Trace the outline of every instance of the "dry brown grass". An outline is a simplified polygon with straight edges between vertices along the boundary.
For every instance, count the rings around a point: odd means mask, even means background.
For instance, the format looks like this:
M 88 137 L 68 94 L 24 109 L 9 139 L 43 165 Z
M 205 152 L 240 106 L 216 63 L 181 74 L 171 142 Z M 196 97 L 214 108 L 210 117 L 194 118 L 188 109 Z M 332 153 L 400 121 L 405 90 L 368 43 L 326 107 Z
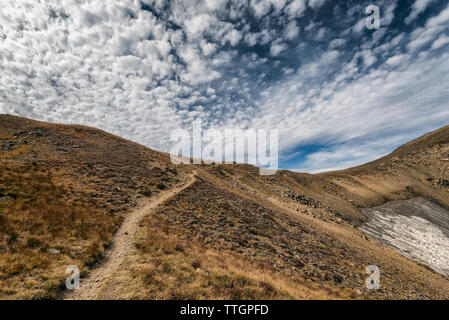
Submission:
M 70 193 L 65 189 L 54 184 L 52 174 L 48 168 L 33 164 L 15 165 L 10 162 L 0 162 L 0 192 L 5 198 L 0 204 L 0 298 L 14 297 L 31 298 L 49 298 L 54 297 L 64 276 L 55 272 L 68 263 L 82 266 L 92 264 L 99 259 L 105 247 L 109 242 L 116 227 L 120 222 L 120 216 L 109 214 L 103 210 L 88 205 L 80 199 L 73 199 L 69 202 Z M 28 286 L 22 287 L 16 284 L 28 282 Z
M 232 259 L 226 255 L 225 259 L 245 261 L 256 269 L 259 264 L 264 265 L 273 272 L 285 275 L 285 279 L 306 279 L 320 288 L 327 290 L 329 296 L 336 297 L 378 299 L 447 299 L 449 295 L 449 283 L 448 279 L 368 239 L 353 227 L 342 221 L 336 223 L 332 220 L 327 221 L 299 213 L 292 204 L 278 199 L 260 199 L 253 194 L 259 190 L 230 188 L 226 185 L 230 179 L 217 180 L 198 169 L 200 177 L 196 183 L 165 203 L 147 222 L 151 226 L 146 235 L 152 241 L 155 230 L 160 230 L 184 244 L 199 243 L 210 251 L 222 254 L 231 252 Z M 370 291 L 365 288 L 366 267 L 372 264 L 379 266 L 382 271 L 382 290 Z M 304 288 L 300 288 L 296 291 L 289 291 L 290 295 L 296 297 L 303 297 Z M 311 206 L 310 210 L 323 211 L 326 208 L 314 208 L 315 202 L 308 200 Z M 184 286 L 182 279 L 177 279 L 180 286 Z
M 167 202 L 141 226 L 136 242 L 137 250 L 129 255 L 104 288 L 101 298 L 172 299 L 310 299 L 405 298 L 420 299 L 449 297 L 449 283 L 448 279 L 365 238 L 354 228 L 366 219 L 359 209 L 420 195 L 449 208 L 449 128 L 444 128 L 402 147 L 391 155 L 364 166 L 344 171 L 314 175 L 280 171 L 274 176 L 259 176 L 257 168 L 245 165 L 198 166 L 199 182 Z M 192 168 L 172 165 L 168 156 L 93 128 L 48 124 L 15 117 L 0 115 L 0 298 L 13 299 L 54 298 L 64 281 L 66 265 L 80 265 L 83 274 L 100 259 L 127 211 L 135 206 L 139 197 L 150 197 L 183 180 Z M 365 266 L 376 263 L 383 271 L 383 289 L 376 293 L 364 292 Z
M 169 231 L 169 226 L 162 228 L 153 221 L 158 218 L 152 217 L 147 220 L 147 224 L 140 228 L 136 241 L 137 252 L 129 256 L 122 264 L 119 271 L 112 275 L 109 282 L 103 289 L 99 299 L 177 299 L 243 299 L 247 300 L 260 299 L 338 299 L 357 298 L 355 290 L 341 290 L 321 287 L 311 281 L 299 276 L 295 277 L 279 272 L 274 272 L 269 264 L 254 264 L 229 251 L 219 251 L 209 249 L 200 242 L 187 242 Z
M 0 299 L 31 299 L 54 298 L 65 280 L 65 268 L 69 265 L 78 265 L 83 274 L 101 258 L 123 218 L 124 213 L 135 206 L 139 197 L 149 197 L 178 181 L 178 171 L 168 161 L 168 156 L 93 128 L 50 124 L 9 116 L 0 115 Z

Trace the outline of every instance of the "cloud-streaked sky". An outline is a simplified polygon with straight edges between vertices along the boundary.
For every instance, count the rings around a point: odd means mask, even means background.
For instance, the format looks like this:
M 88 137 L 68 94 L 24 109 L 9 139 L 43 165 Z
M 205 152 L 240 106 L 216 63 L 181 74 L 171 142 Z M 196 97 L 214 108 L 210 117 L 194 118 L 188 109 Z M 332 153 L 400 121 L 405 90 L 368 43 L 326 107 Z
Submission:
M 190 129 L 193 121 L 200 119 L 204 128 L 280 129 L 280 167 L 311 172 L 344 168 L 373 160 L 390 152 L 402 144 L 431 130 L 449 124 L 449 3 L 445 0 L 389 0 L 367 1 L 327 0 L 204 0 L 200 1 L 128 0 L 2 0 L 0 11 L 0 112 L 53 122 L 84 124 L 100 128 L 162 151 L 170 151 L 170 133 L 177 128 Z M 366 7 L 372 4 L 379 6 L 381 21 L 380 30 L 369 30 L 365 27 Z

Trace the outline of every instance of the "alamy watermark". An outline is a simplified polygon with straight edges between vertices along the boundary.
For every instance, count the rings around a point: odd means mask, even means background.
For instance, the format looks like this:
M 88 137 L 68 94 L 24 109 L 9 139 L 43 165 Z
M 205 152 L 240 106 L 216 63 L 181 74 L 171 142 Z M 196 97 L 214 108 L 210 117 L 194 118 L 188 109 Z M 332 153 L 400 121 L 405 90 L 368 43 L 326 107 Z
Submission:
M 376 29 L 375 30 L 381 29 L 380 28 L 380 10 L 378 6 L 376 5 L 370 5 L 366 8 L 365 13 L 370 16 L 368 16 L 365 21 L 366 28 L 370 30 Z
M 366 280 L 365 283 L 367 289 L 372 290 L 376 290 L 380 289 L 380 270 L 378 266 L 374 265 L 371 265 L 366 268 L 366 273 L 370 275 Z
M 274 175 L 278 169 L 278 129 L 249 129 L 245 130 L 239 129 L 228 129 L 220 130 L 211 128 L 203 131 L 201 121 L 193 121 L 192 132 L 182 129 L 175 130 L 171 133 L 170 140 L 174 144 L 170 151 L 171 159 L 174 164 L 198 164 L 205 163 L 209 164 L 236 163 L 244 163 L 259 166 L 261 175 Z
M 66 268 L 66 274 L 70 274 L 70 276 L 66 278 L 66 280 L 65 284 L 67 289 L 70 290 L 76 290 L 80 288 L 80 272 L 79 267 L 75 266 L 76 265 L 71 265 Z

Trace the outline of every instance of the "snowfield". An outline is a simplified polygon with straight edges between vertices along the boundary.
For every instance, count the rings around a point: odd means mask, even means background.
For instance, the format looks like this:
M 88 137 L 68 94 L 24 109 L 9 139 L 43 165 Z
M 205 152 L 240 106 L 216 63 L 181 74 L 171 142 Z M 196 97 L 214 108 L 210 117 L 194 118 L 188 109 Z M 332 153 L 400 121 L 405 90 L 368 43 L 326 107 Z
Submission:
M 359 228 L 369 236 L 389 247 L 393 248 L 405 256 L 428 266 L 440 273 L 449 276 L 449 212 L 436 204 L 423 198 L 416 198 L 408 200 L 390 202 L 382 206 L 362 210 L 369 217 L 369 221 Z

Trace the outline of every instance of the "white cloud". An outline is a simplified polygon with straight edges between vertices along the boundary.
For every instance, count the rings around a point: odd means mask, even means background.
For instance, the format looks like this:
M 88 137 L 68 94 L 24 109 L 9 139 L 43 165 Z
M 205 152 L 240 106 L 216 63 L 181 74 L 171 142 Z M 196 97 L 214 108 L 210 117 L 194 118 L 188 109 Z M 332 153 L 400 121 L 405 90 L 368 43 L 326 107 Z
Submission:
M 419 49 L 433 40 L 441 33 L 445 30 L 449 21 L 449 4 L 444 10 L 435 17 L 431 18 L 427 21 L 425 26 L 414 30 L 411 35 L 411 40 L 407 47 L 409 51 L 415 51 Z
M 211 15 L 205 14 L 201 14 L 196 16 L 192 17 L 192 19 L 185 21 L 185 29 L 188 35 L 192 37 L 196 38 L 202 35 L 203 31 L 204 33 L 214 21 L 215 19 Z
M 189 128 L 193 119 L 201 118 L 204 127 L 279 128 L 284 137 L 281 142 L 284 151 L 308 143 L 331 144 L 330 152 L 311 155 L 303 166 L 311 170 L 344 166 L 366 160 L 390 149 L 395 142 L 389 140 L 380 148 L 387 131 L 421 132 L 434 128 L 448 118 L 448 94 L 449 55 L 443 51 L 448 42 L 449 7 L 428 20 L 424 27 L 409 33 L 394 34 L 393 22 L 396 2 L 382 1 L 382 27 L 368 36 L 362 32 L 366 21 L 361 19 L 351 33 L 351 28 L 363 14 L 363 6 L 357 5 L 342 16 L 338 24 L 348 24 L 342 35 L 315 14 L 331 2 L 306 0 L 223 1 L 143 0 L 152 10 L 141 10 L 140 1 L 52 0 L 41 1 L 19 0 L 3 0 L 0 15 L 0 111 L 43 120 L 91 125 L 134 140 L 160 150 L 167 151 L 171 129 Z M 351 155 L 351 150 L 368 140 L 373 142 L 359 153 Z M 327 45 L 322 43 L 328 38 L 333 40 Z M 312 12 L 311 17 L 304 17 L 305 12 Z
M 362 143 L 359 141 L 351 141 L 320 150 L 307 156 L 302 164 L 302 167 L 294 169 L 294 171 L 315 173 L 331 171 L 341 170 L 361 165 L 382 157 L 391 152 L 393 148 L 398 147 L 416 138 L 421 134 L 427 133 L 423 130 L 422 132 L 413 134 L 399 134 L 387 136 Z
M 394 12 L 397 6 L 397 0 L 391 0 L 393 1 L 388 1 L 383 13 L 381 16 L 381 23 L 382 27 L 386 27 L 389 26 L 392 22 L 394 18 Z
M 321 63 L 311 64 L 278 85 L 269 89 L 263 100 L 258 101 L 260 112 L 252 119 L 251 128 L 280 128 L 280 134 L 286 139 L 281 139 L 280 147 L 285 152 L 298 146 L 316 143 L 333 145 L 338 144 L 329 152 L 321 152 L 310 156 L 300 169 L 313 171 L 325 168 L 341 168 L 363 163 L 389 152 L 401 143 L 405 143 L 410 136 L 401 138 L 400 143 L 387 142 L 388 132 L 404 132 L 424 133 L 447 123 L 449 116 L 449 93 L 445 85 L 449 80 L 449 53 L 430 58 L 424 54 L 413 60 L 401 55 L 391 57 L 385 65 L 401 65 L 401 69 L 380 68 L 364 75 L 352 73 L 358 77 L 350 81 L 343 75 L 351 69 L 342 68 L 340 75 L 322 82 L 314 83 L 318 79 L 323 79 L 323 70 L 334 71 L 325 64 L 339 66 L 333 54 L 327 53 L 320 59 Z M 366 141 L 374 146 L 363 154 L 351 153 L 348 146 L 351 141 L 355 141 L 352 148 L 363 148 L 361 141 Z M 339 150 L 340 143 L 345 149 Z M 323 156 L 323 161 L 318 161 Z
M 206 40 L 201 40 L 200 43 L 200 45 L 203 55 L 207 56 L 211 56 L 212 55 L 217 51 L 218 47 L 216 44 L 207 42 Z
M 254 11 L 256 17 L 260 18 L 268 13 L 270 9 L 272 4 L 270 1 L 264 0 L 251 0 L 251 7 Z
M 242 34 L 238 31 L 234 29 L 232 30 L 224 36 L 222 42 L 224 43 L 228 42 L 233 46 L 237 45 L 240 41 L 242 37 Z
M 160 149 L 165 149 L 166 132 L 180 125 L 182 121 L 173 103 L 182 86 L 170 82 L 169 77 L 176 71 L 173 57 L 170 53 L 173 48 L 169 42 L 172 32 L 161 26 L 149 12 L 140 11 L 138 6 L 130 3 L 126 6 L 116 0 L 103 3 L 95 1 L 50 1 L 42 3 L 20 0 L 3 3 L 2 16 L 6 16 L 10 24 L 2 22 L 1 28 L 6 37 L 0 40 L 1 59 L 0 64 L 2 94 L 0 98 L 0 105 L 3 112 L 57 122 L 86 124 L 99 127 Z M 210 77 L 215 74 L 194 64 L 185 69 L 184 73 L 188 78 L 188 71 L 202 80 L 201 70 Z M 163 82 L 168 90 L 163 90 L 155 84 Z M 148 129 L 158 127 L 152 131 L 148 137 Z
M 287 26 L 284 31 L 284 37 L 289 40 L 292 40 L 296 38 L 299 34 L 300 30 L 295 21 L 291 21 Z
M 449 37 L 444 35 L 441 35 L 438 39 L 433 42 L 431 49 L 434 50 L 439 49 L 448 44 L 449 44 Z
M 226 3 L 226 0 L 205 0 L 207 8 L 213 11 L 216 10 L 222 10 Z
M 366 18 L 364 18 L 360 20 L 352 27 L 353 32 L 360 33 L 366 28 Z
M 413 4 L 411 13 L 407 17 L 405 20 L 406 23 L 409 24 L 418 17 L 418 15 L 426 10 L 427 8 L 434 0 L 415 0 Z
M 329 48 L 332 49 L 338 48 L 345 44 L 348 41 L 344 39 L 335 39 L 331 41 L 329 45 Z
M 308 2 L 310 7 L 315 8 L 315 9 L 322 6 L 327 0 L 309 0 L 309 2 Z
M 401 64 L 402 63 L 407 62 L 408 56 L 403 54 L 398 54 L 400 55 L 393 56 L 389 58 L 385 63 L 392 67 L 395 67 Z
M 290 18 L 301 17 L 306 9 L 306 0 L 293 0 L 285 9 L 285 10 L 290 17 Z
M 363 59 L 365 66 L 366 69 L 375 63 L 376 63 L 378 59 L 374 56 L 372 51 L 370 50 L 364 50 L 360 52 L 360 55 Z
M 270 55 L 273 56 L 277 56 L 288 48 L 288 46 L 284 43 L 276 43 L 272 45 L 270 49 Z
M 248 45 L 252 46 L 256 45 L 259 37 L 260 36 L 256 33 L 248 33 L 247 35 L 246 33 L 244 40 Z
M 449 4 L 444 10 L 435 17 L 429 19 L 427 23 L 426 24 L 427 27 L 437 27 L 443 25 L 445 25 L 448 21 L 449 23 Z

